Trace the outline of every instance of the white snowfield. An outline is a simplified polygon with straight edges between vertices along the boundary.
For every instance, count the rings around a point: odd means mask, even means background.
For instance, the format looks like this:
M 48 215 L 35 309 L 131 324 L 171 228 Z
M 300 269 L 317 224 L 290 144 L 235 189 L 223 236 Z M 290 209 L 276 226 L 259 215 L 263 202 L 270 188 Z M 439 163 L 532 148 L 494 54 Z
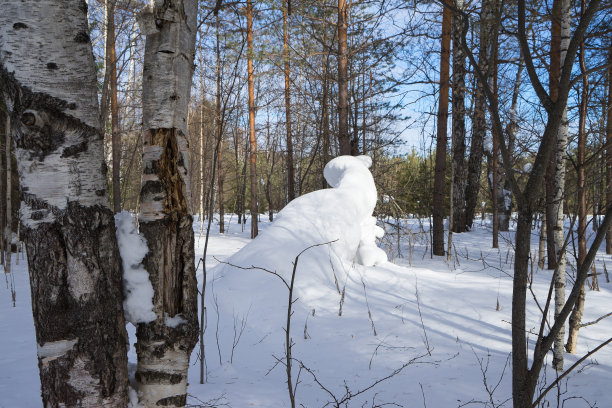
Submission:
M 243 232 L 232 215 L 225 216 L 229 231 L 220 235 L 213 227 L 207 259 L 206 322 L 205 342 L 207 383 L 199 385 L 198 346 L 191 357 L 188 405 L 193 406 L 289 408 L 284 353 L 288 290 L 279 277 L 253 266 L 277 273 L 289 283 L 295 255 L 312 245 L 338 240 L 309 249 L 300 256 L 296 271 L 290 332 L 293 345 L 293 381 L 299 381 L 296 392 L 296 405 L 312 408 L 334 407 L 332 394 L 340 401 L 348 390 L 355 395 L 408 363 L 402 371 L 348 401 L 348 407 L 511 407 L 511 309 L 514 230 L 501 234 L 500 249 L 491 249 L 490 221 L 478 221 L 471 232 L 452 235 L 458 255 L 447 263 L 444 257 L 430 257 L 428 220 L 408 219 L 401 222 L 402 235 L 398 249 L 395 225 L 391 225 L 383 238 L 371 215 L 377 198 L 366 158 L 339 158 L 332 161 L 324 173 L 332 188 L 308 194 L 291 202 L 271 224 L 262 220 L 260 237 L 250 241 L 248 224 Z M 29 284 L 24 260 L 14 270 L 18 306 L 13 309 L 9 289 L 0 288 L 0 354 L 0 407 L 40 407 L 37 350 L 31 314 Z M 612 377 L 612 347 L 607 346 L 585 361 L 546 397 L 551 407 L 562 406 L 566 408 L 612 407 L 612 394 L 607 391 Z M 580 329 L 578 355 L 566 355 L 566 368 L 611 336 L 612 317 Z M 600 274 L 600 291 L 587 290 L 584 322 L 591 322 L 611 311 L 612 285 Z M 538 269 L 535 263 L 532 289 L 540 304 L 544 305 L 552 271 Z M 528 329 L 537 331 L 540 313 L 532 297 L 528 299 Z M 604 263 L 610 271 L 612 258 L 600 250 L 596 262 L 597 273 L 602 272 Z M 199 222 L 194 223 L 196 254 L 202 254 L 205 238 L 199 236 Z M 541 390 L 556 377 L 548 364 Z M 532 234 L 532 253 L 538 248 L 538 229 Z M 136 341 L 132 324 L 127 326 L 132 344 Z M 128 353 L 131 365 L 136 363 L 134 347 Z M 202 268 L 197 273 L 202 285 Z

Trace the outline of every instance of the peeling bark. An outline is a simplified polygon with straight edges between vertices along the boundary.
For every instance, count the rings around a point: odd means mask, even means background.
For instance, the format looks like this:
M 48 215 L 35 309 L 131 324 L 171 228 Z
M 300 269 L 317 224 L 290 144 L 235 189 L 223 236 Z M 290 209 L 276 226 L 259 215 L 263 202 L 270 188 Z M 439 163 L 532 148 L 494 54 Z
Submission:
M 150 323 L 138 324 L 136 349 L 138 356 L 137 379 L 141 404 L 148 407 L 167 406 L 185 406 L 187 390 L 187 372 L 190 354 L 198 339 L 197 292 L 194 259 L 194 247 L 187 159 L 186 119 L 193 68 L 197 25 L 196 18 L 197 4 L 195 0 L 165 0 L 146 10 L 140 17 L 147 36 L 143 72 L 143 123 L 145 128 L 143 143 L 143 173 L 140 197 L 141 204 L 140 231 L 147 241 L 149 251 L 142 264 L 149 273 L 154 292 L 153 303 L 157 319 Z
M 94 61 L 88 34 L 86 3 L 81 1 L 27 1 L 18 3 L 4 1 L 0 15 L 0 89 L 11 113 L 12 135 L 22 188 L 24 239 L 27 249 L 43 406 L 102 406 L 123 407 L 127 405 L 127 379 L 126 336 L 122 305 L 121 268 L 115 234 L 113 215 L 108 205 L 103 147 L 100 133 Z

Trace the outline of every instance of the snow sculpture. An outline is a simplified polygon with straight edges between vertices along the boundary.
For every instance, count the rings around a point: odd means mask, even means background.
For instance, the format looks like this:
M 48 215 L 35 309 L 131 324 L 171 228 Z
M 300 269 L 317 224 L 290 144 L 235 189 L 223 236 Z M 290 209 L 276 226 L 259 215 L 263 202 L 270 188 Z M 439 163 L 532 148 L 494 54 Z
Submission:
M 356 254 L 355 260 L 365 266 L 370 266 L 387 261 L 386 253 L 376 246 L 375 239 L 384 236 L 384 230 L 376 225 L 376 219 L 372 215 L 377 199 L 377 194 L 375 184 L 369 168 L 372 164 L 371 158 L 367 156 L 342 156 L 329 161 L 324 170 L 324 176 L 328 183 L 333 187 L 332 194 L 340 195 L 345 203 L 340 208 L 353 207 L 354 215 L 353 223 L 359 221 L 360 233 L 360 238 Z M 347 248 L 348 260 L 350 260 L 353 247 Z
M 232 257 L 228 262 L 244 267 L 257 266 L 280 272 L 290 270 L 296 255 L 309 246 L 334 241 L 329 247 L 325 246 L 311 249 L 300 258 L 300 268 L 308 269 L 310 274 L 319 273 L 323 276 L 329 276 L 330 266 L 338 270 L 350 265 L 354 262 L 367 266 L 371 266 L 387 261 L 386 253 L 376 246 L 375 239 L 384 233 L 372 215 L 377 199 L 376 187 L 370 170 L 371 160 L 368 156 L 342 156 L 329 161 L 324 170 L 324 176 L 332 188 L 315 191 L 299 197 L 291 202 L 279 212 L 275 221 L 253 241 Z

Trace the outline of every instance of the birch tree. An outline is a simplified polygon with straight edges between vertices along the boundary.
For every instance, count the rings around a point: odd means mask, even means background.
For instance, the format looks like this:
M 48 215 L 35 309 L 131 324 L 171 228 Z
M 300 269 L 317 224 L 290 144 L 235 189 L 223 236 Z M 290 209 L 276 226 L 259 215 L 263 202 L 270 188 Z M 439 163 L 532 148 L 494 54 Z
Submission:
M 567 107 L 564 108 L 557 138 L 555 157 L 554 197 L 553 212 L 555 217 L 554 232 L 554 244 L 556 264 L 555 277 L 555 319 L 559 316 L 565 302 L 566 261 L 564 239 L 564 216 L 563 205 L 565 194 L 565 181 L 568 135 Z M 564 66 L 570 35 L 570 7 L 569 0 L 558 0 L 560 3 L 559 7 L 560 27 L 560 67 Z M 565 324 L 563 323 L 554 341 L 553 366 L 557 371 L 563 371 L 563 360 L 565 337 Z M 558 83 L 553 83 L 550 87 L 557 87 Z M 553 14 L 553 20 L 558 17 Z
M 141 28 L 146 35 L 145 57 L 143 71 L 143 174 L 141 192 L 140 232 L 146 238 L 149 251 L 142 264 L 149 273 L 154 292 L 153 302 L 156 321 L 138 324 L 136 349 L 138 356 L 137 378 L 141 403 L 148 407 L 165 406 L 185 406 L 187 393 L 187 372 L 190 354 L 198 339 L 197 294 L 194 259 L 194 251 L 189 180 L 187 173 L 187 114 L 194 63 L 197 22 L 197 2 L 193 0 L 165 0 L 156 2 L 141 13 Z
M 102 406 L 123 407 L 127 405 L 127 381 L 126 336 L 122 305 L 121 270 L 112 211 L 109 206 L 97 94 L 95 65 L 89 37 L 86 2 L 74 0 L 0 1 L 0 90 L 3 100 L 3 109 L 10 112 L 12 139 L 18 164 L 22 194 L 24 236 L 27 249 L 43 406 Z

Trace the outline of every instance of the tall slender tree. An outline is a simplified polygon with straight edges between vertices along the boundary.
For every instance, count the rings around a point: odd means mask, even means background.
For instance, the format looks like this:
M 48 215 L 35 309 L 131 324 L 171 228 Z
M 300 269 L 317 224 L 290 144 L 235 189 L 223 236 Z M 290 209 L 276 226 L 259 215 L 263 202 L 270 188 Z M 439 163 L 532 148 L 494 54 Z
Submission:
M 338 0 L 337 36 L 338 42 L 338 51 L 337 55 L 338 71 L 338 135 L 340 155 L 351 155 L 351 145 L 348 122 L 349 118 L 349 98 L 348 87 L 349 83 L 348 74 L 348 44 L 347 39 L 349 6 L 346 0 Z
M 606 173 L 607 193 L 606 202 L 608 207 L 612 207 L 612 42 L 611 40 L 608 52 L 608 67 L 607 71 L 608 83 L 608 92 L 606 130 Z M 606 254 L 612 254 L 612 225 L 606 234 Z
M 585 43 L 583 39 L 580 46 L 579 60 L 580 72 L 582 76 L 582 87 L 580 97 L 579 113 L 578 136 L 578 147 L 576 168 L 577 172 L 578 228 L 578 250 L 577 267 L 580 268 L 584 262 L 587 254 L 586 239 L 587 217 L 587 207 L 585 183 L 586 147 L 587 136 L 586 129 L 586 120 L 588 111 L 589 79 L 586 66 L 585 49 Z M 585 285 L 583 284 L 580 290 L 580 294 L 569 318 L 569 328 L 568 339 L 565 348 L 568 353 L 575 353 L 577 344 L 579 330 L 584 310 L 585 299 L 586 295 L 585 290 Z M 581 0 L 581 16 L 584 15 L 586 4 L 585 0 Z
M 453 142 L 452 159 L 453 184 L 452 195 L 452 230 L 457 233 L 464 232 L 466 227 L 466 214 L 465 191 L 466 183 L 465 176 L 465 152 L 466 148 L 465 137 L 465 79 L 466 71 L 465 62 L 466 56 L 461 43 L 465 24 L 463 12 L 465 5 L 464 0 L 455 0 L 455 6 L 460 12 L 454 13 L 452 23 L 453 27 L 452 34 L 453 39 L 452 102 L 452 138 Z
M 112 157 L 112 165 L 113 209 L 115 213 L 121 212 L 120 164 L 121 158 L 121 146 L 119 126 L 119 117 L 117 71 L 115 20 L 116 0 L 106 0 L 106 63 L 110 68 L 110 79 L 108 83 L 110 88 L 111 135 Z
M 466 211 L 465 218 L 465 223 L 467 228 L 471 228 L 474 220 L 480 187 L 480 178 L 482 170 L 482 161 L 484 150 L 484 142 L 487 129 L 486 122 L 486 98 L 483 84 L 479 78 L 476 78 L 476 88 L 474 92 L 474 110 L 472 124 L 472 137 L 468 162 L 467 177 L 467 182 L 465 190 Z M 490 46 L 490 32 L 494 26 L 494 20 L 495 0 L 487 0 L 482 2 L 482 7 L 480 15 L 479 46 L 478 62 L 480 69 L 485 75 L 487 81 L 490 76 L 491 57 Z
M 290 90 L 291 86 L 290 79 L 290 66 L 289 43 L 288 18 L 290 14 L 290 0 L 284 0 L 283 9 L 283 48 L 284 70 L 284 76 L 285 90 L 284 88 L 285 104 L 286 134 L 286 145 L 287 151 L 286 155 L 287 169 L 287 191 L 288 201 L 292 201 L 295 197 L 295 175 L 293 155 L 293 142 L 291 128 L 292 123 L 291 118 L 291 103 Z
M 564 222 L 564 215 L 563 206 L 565 195 L 565 179 L 567 154 L 568 132 L 567 106 L 563 112 L 558 134 L 555 155 L 554 194 L 553 213 L 555 218 L 554 229 L 554 244 L 556 265 L 555 278 L 555 317 L 558 317 L 565 303 L 566 266 Z M 561 22 L 559 55 L 560 67 L 564 65 L 570 36 L 570 0 L 561 0 L 560 9 Z M 563 371 L 565 336 L 565 323 L 560 329 L 555 340 L 552 366 L 558 371 Z M 558 87 L 558 82 L 550 85 Z
M 445 6 L 443 9 L 443 15 L 441 45 L 440 70 L 440 89 L 437 118 L 437 131 L 434 184 L 433 195 L 433 242 L 432 246 L 433 254 L 441 256 L 444 255 L 444 224 L 445 202 L 445 186 L 447 133 L 448 107 L 450 54 L 451 34 L 451 22 L 452 12 L 450 7 Z
M 254 239 L 258 234 L 258 189 L 256 165 L 257 149 L 257 144 L 255 128 L 255 115 L 256 111 L 254 89 L 254 77 L 253 60 L 254 56 L 253 45 L 253 7 L 252 0 L 247 0 L 247 5 L 246 9 L 247 15 L 247 35 L 248 83 L 249 126 L 250 156 L 250 185 L 251 189 L 250 196 L 251 228 L 251 238 Z

